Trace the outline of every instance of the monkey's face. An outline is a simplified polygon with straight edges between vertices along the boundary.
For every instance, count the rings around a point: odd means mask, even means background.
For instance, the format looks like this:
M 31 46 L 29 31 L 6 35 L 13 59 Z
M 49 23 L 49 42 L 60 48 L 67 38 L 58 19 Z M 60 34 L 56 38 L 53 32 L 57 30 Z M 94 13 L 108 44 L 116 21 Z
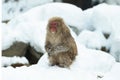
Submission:
M 55 33 L 59 32 L 60 28 L 60 22 L 58 21 L 51 21 L 49 24 L 49 30 L 51 33 Z

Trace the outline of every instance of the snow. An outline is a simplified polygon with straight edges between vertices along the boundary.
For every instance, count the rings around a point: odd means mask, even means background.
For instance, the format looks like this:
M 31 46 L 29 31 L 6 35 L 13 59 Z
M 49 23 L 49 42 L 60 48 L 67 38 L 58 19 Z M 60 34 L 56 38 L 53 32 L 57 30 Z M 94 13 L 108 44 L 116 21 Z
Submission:
M 104 46 L 106 46 L 106 41 L 107 41 L 103 35 L 100 31 L 94 31 L 84 30 L 79 34 L 78 38 L 80 43 L 84 45 L 89 48 L 95 49 L 99 49 L 99 50 Z M 93 38 L 93 36 L 94 36 L 94 37 Z
M 74 71 L 76 69 L 77 70 L 81 69 L 81 70 L 94 73 L 98 74 L 99 73 L 104 73 L 109 71 L 115 62 L 115 59 L 110 55 L 104 52 L 98 50 L 88 49 L 82 46 L 79 46 L 78 51 L 79 54 L 78 55 L 76 58 L 75 62 L 74 62 L 72 66 L 71 64 L 71 67 Z
M 118 74 L 120 73 L 120 64 L 115 61 L 116 56 L 109 55 L 113 53 L 116 55 L 120 53 L 120 40 L 119 36 L 120 30 L 119 28 L 120 24 L 119 25 L 120 18 L 119 14 L 120 14 L 119 10 L 120 8 L 119 6 L 113 6 L 105 4 L 101 4 L 90 9 L 83 11 L 79 8 L 73 5 L 64 3 L 48 3 L 50 4 L 45 4 L 34 8 L 14 18 L 7 24 L 2 23 L 2 50 L 4 50 L 10 47 L 14 41 L 21 41 L 25 43 L 30 43 L 30 45 L 34 47 L 37 51 L 42 52 L 45 54 L 42 56 L 37 64 L 26 67 L 26 66 L 14 68 L 10 66 L 6 68 L 2 66 L 2 80 L 34 80 L 32 79 L 39 80 L 51 80 L 49 79 L 56 80 L 87 80 L 119 80 L 120 78 Z M 49 65 L 48 56 L 44 49 L 46 32 L 46 26 L 48 22 L 48 19 L 53 16 L 57 16 L 62 17 L 65 21 L 66 25 L 68 25 L 73 26 L 80 30 L 80 32 L 78 36 L 73 32 L 71 28 L 69 28 L 76 42 L 78 50 L 78 54 L 75 61 L 73 63 L 68 70 L 68 68 L 61 68 L 57 66 L 51 66 Z M 2 57 L 2 65 L 9 65 L 20 61 L 20 63 L 28 63 L 26 59 L 24 58 L 20 58 L 16 57 L 10 58 Z M 101 51 L 100 50 L 102 46 L 108 47 L 110 49 L 110 54 L 105 52 Z M 106 40 L 103 34 L 104 33 L 109 33 L 110 37 Z M 98 78 L 98 76 L 102 77 L 103 78 Z M 97 49 L 99 50 L 94 50 Z
M 98 74 L 99 73 L 103 73 L 108 72 L 115 63 L 115 59 L 110 55 L 106 53 L 101 51 L 93 50 L 85 48 L 82 46 L 81 46 L 79 50 L 78 48 L 79 52 L 79 53 L 77 57 L 76 58 L 75 62 L 71 65 L 70 69 L 72 70 L 76 70 L 74 71 L 78 70 L 78 71 L 80 70 L 94 73 Z M 38 64 L 40 66 L 48 68 L 50 67 L 49 65 L 48 56 L 46 52 L 39 61 Z
M 58 79 L 57 80 L 65 79 L 74 80 L 72 79 L 76 80 L 80 79 L 85 80 L 97 80 L 97 75 L 102 74 L 103 76 L 103 72 L 108 72 L 111 68 L 113 64 L 115 64 L 114 58 L 106 53 L 101 52 L 92 50 L 88 50 L 88 52 L 87 53 L 85 49 L 83 46 L 83 50 L 81 45 L 81 47 L 81 52 L 83 52 L 83 53 L 78 56 L 77 57 L 75 62 L 71 65 L 70 69 L 57 67 L 58 66 L 49 66 L 48 57 L 47 58 L 47 53 L 45 53 L 39 61 L 38 64 L 30 66 L 31 67 L 25 67 L 25 66 L 18 68 L 6 67 L 8 68 L 2 68 L 2 80 L 6 80 L 10 79 L 14 80 L 18 79 L 16 80 L 27 80 L 25 79 L 33 80 L 33 79 L 37 80 L 42 79 L 47 80 L 51 79 L 54 80 Z M 12 73 L 14 72 L 15 74 Z M 94 55 L 94 59 L 93 57 Z M 84 52 L 83 51 L 84 49 Z
M 120 75 L 120 63 L 116 63 L 113 67 L 110 72 L 105 75 L 105 77 L 102 77 L 104 78 L 100 80 L 119 80 L 120 78 L 119 73 Z
M 14 37 L 11 32 L 12 30 L 6 25 L 8 24 L 2 23 L 2 27 L 1 25 L 2 29 L 2 50 L 4 50 L 8 48 L 12 45 L 15 40 Z
M 79 22 L 82 21 L 83 17 L 82 19 L 82 10 L 79 8 L 71 4 L 63 3 L 59 3 L 55 2 L 57 3 L 50 3 L 40 6 L 34 8 L 30 10 L 22 15 L 21 16 L 23 21 L 23 17 L 25 21 L 32 21 L 38 20 L 42 21 L 40 20 L 44 21 L 42 20 L 47 20 L 52 17 L 54 16 L 58 16 L 63 18 L 66 23 L 72 26 L 75 26 L 80 29 L 84 27 L 82 27 L 83 24 Z M 21 18 L 19 19 L 17 18 L 18 23 L 20 20 L 21 22 Z M 74 12 L 74 14 L 70 14 L 72 13 Z M 31 19 L 32 17 L 32 20 Z
M 48 3 L 50 4 L 46 4 L 41 6 L 36 7 L 21 15 L 11 20 L 8 24 L 9 28 L 11 28 L 13 30 L 11 34 L 11 35 L 15 37 L 15 41 L 21 41 L 25 43 L 30 43 L 37 51 L 41 52 L 45 52 L 44 47 L 45 39 L 44 41 L 46 33 L 46 28 L 47 22 L 49 18 L 54 16 L 58 16 L 63 18 L 67 25 L 81 26 L 81 23 L 80 25 L 78 24 L 81 19 L 81 18 L 76 17 L 78 16 L 82 16 L 82 10 L 79 8 L 73 5 L 65 3 Z M 3 43 L 3 44 L 10 45 L 11 42 L 9 40 L 7 43 Z M 76 14 L 72 15 L 74 14 L 68 14 L 71 13 L 74 11 Z M 64 11 L 67 14 L 63 14 Z M 2 46 L 5 47 L 6 50 L 6 46 Z M 38 36 L 39 34 L 39 38 Z M 52 14 L 49 14 L 50 13 Z
M 108 39 L 106 43 L 106 49 L 110 49 L 110 54 L 114 56 L 116 59 L 116 61 L 119 61 L 120 59 L 119 54 L 120 56 L 120 52 L 119 49 L 120 51 L 119 43 L 120 45 L 120 40 L 119 36 L 120 32 L 120 26 L 119 28 L 120 24 L 119 22 L 120 20 L 120 15 L 119 17 L 120 11 L 120 6 L 113 5 L 109 5 L 104 3 L 102 4 L 101 4 L 87 10 L 86 10 L 83 12 L 85 17 L 84 22 L 85 28 L 91 31 L 99 31 L 103 33 L 103 34 L 107 34 L 106 33 L 110 35 L 110 37 L 108 37 Z M 102 38 L 98 40 L 102 41 L 104 39 Z M 91 37 L 93 41 L 94 38 Z M 98 45 L 94 45 L 92 46 L 96 46 Z M 84 43 L 85 45 L 85 40 Z M 96 39 L 95 41 L 97 41 Z
M 85 13 L 85 15 L 89 14 L 90 15 L 90 19 L 88 16 L 88 20 L 90 20 L 90 22 L 88 23 L 92 24 L 91 27 L 92 27 L 103 32 L 104 33 L 110 33 L 114 30 L 116 30 L 116 28 L 120 28 L 118 26 L 120 25 L 119 21 L 120 19 L 120 15 L 119 17 L 120 11 L 120 6 L 109 5 L 105 4 L 101 4 L 99 5 L 87 10 Z M 90 14 L 91 12 L 91 16 Z M 118 17 L 115 17 L 116 16 Z
M 44 4 L 51 2 L 53 2 L 53 0 L 17 0 L 19 1 L 15 0 L 17 1 L 13 0 L 2 0 L 2 5 L 3 3 L 2 8 L 2 14 L 3 18 L 2 16 L 2 21 L 9 20 L 10 20 L 16 16 L 21 15 L 19 14 L 23 13 L 36 6 Z
M 7 80 L 8 78 L 8 77 L 13 80 L 22 80 L 20 79 L 24 80 L 28 80 L 26 79 L 33 80 L 33 79 L 37 80 L 41 79 L 46 80 L 52 79 L 53 80 L 59 80 L 63 79 L 67 80 L 71 80 L 75 79 L 76 80 L 80 79 L 87 80 L 88 78 L 92 80 L 96 80 L 96 78 L 95 78 L 90 74 L 84 73 L 86 72 L 78 71 L 74 71 L 67 69 L 55 67 L 46 68 L 42 68 L 38 66 L 33 66 L 29 67 L 23 67 L 14 69 L 10 67 L 7 69 L 3 68 L 5 69 L 1 69 L 3 70 L 3 74 L 2 76 L 3 76 L 2 80 Z M 6 73 L 8 74 L 7 78 L 4 74 Z M 14 74 L 12 72 L 16 73 L 14 77 Z M 21 74 L 23 75 L 18 75 Z M 25 74 L 27 75 L 24 75 Z
M 106 0 L 106 3 L 110 4 L 119 5 L 120 5 L 120 1 L 118 0 Z
M 24 57 L 20 57 L 22 58 L 15 56 L 13 57 L 2 57 L 1 62 L 2 62 L 2 66 L 10 66 L 11 64 L 20 63 L 25 64 L 29 64 L 28 60 Z
M 109 47 L 110 49 L 110 54 L 114 56 L 117 62 L 118 61 L 119 63 L 120 59 L 120 37 L 118 36 L 119 32 L 118 34 L 111 34 L 110 38 L 108 40 L 108 45 L 106 45 L 111 47 Z
M 103 2 L 108 4 L 115 5 L 120 5 L 120 0 L 92 0 L 93 5 L 95 2 L 103 3 Z

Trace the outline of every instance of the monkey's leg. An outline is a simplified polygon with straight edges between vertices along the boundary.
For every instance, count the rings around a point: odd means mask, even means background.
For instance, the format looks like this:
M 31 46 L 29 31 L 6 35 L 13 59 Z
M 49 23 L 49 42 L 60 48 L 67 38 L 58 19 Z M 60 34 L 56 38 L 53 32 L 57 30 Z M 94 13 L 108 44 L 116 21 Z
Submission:
M 62 52 L 59 56 L 59 62 L 58 66 L 62 67 L 69 68 L 72 63 L 72 61 L 69 55 L 66 53 L 62 54 Z
M 53 56 L 50 56 L 48 57 L 50 65 L 51 66 L 57 65 L 56 64 L 56 57 L 52 55 Z

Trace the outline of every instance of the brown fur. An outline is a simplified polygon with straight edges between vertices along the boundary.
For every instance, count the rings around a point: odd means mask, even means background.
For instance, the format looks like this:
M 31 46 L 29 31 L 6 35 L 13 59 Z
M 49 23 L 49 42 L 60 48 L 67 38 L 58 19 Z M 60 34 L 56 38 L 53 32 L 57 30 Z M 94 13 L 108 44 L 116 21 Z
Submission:
M 77 47 L 75 42 L 72 36 L 71 36 L 69 28 L 66 26 L 62 18 L 58 17 L 54 17 L 50 19 L 48 24 L 47 27 L 47 32 L 46 39 L 45 48 L 49 56 L 48 58 L 51 65 L 57 65 L 61 67 L 70 67 L 70 66 L 75 59 L 75 58 L 77 54 Z M 54 33 L 53 34 L 50 30 L 50 23 L 54 21 L 58 23 L 60 24 L 57 26 L 57 31 Z

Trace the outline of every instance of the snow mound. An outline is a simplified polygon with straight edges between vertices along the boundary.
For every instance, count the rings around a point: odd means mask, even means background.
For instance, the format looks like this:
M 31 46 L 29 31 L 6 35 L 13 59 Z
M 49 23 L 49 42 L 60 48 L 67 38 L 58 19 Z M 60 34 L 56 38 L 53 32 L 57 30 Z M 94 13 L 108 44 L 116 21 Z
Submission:
M 106 46 L 106 40 L 102 33 L 99 31 L 94 31 L 84 30 L 79 34 L 78 38 L 80 43 L 86 46 L 87 48 L 98 49 L 100 50 L 103 46 Z
M 70 69 L 65 68 L 61 68 L 57 66 L 51 66 L 49 65 L 48 56 L 46 52 L 39 61 L 38 64 L 30 66 L 31 67 L 26 67 L 24 66 L 19 68 L 15 68 L 15 69 L 11 67 L 3 68 L 2 69 L 2 76 L 3 80 L 9 80 L 7 79 L 17 80 L 15 79 L 20 80 L 24 80 L 28 79 L 31 80 L 35 79 L 36 80 L 40 79 L 49 80 L 49 79 L 56 80 L 56 79 L 59 80 L 63 79 L 70 80 L 74 80 L 72 79 L 76 80 L 80 79 L 87 80 L 97 80 L 97 76 L 102 73 L 104 73 L 110 71 L 110 70 L 114 64 L 115 62 L 114 58 L 110 56 L 110 55 L 103 52 L 98 52 L 100 51 L 86 49 L 81 47 L 81 51 L 82 53 L 78 55 L 75 61 L 71 66 Z M 13 72 L 16 73 L 16 76 L 14 76 Z M 47 74 L 47 78 L 46 76 Z
M 40 5 L 51 2 L 53 2 L 53 0 L 2 0 L 2 21 L 10 20 L 18 15 L 19 15 L 29 10 L 29 9 L 34 7 Z
M 36 7 L 21 15 L 11 20 L 8 24 L 8 26 L 12 31 L 9 35 L 13 36 L 15 38 L 12 40 L 16 41 L 20 41 L 26 43 L 30 43 L 30 45 L 34 47 L 38 52 L 42 52 L 43 53 L 45 52 L 44 47 L 46 31 L 46 28 L 48 21 L 49 18 L 54 16 L 58 16 L 63 18 L 67 26 L 68 25 L 80 26 L 78 21 L 79 21 L 82 19 L 77 17 L 82 15 L 82 10 L 79 8 L 73 5 L 65 3 L 48 3 L 50 4 L 46 4 L 41 6 Z M 4 43 L 6 42 L 2 43 L 7 45 L 2 47 L 4 48 L 2 49 L 6 49 L 9 48 L 5 46 L 9 45 L 9 47 L 12 42 L 9 41 L 8 43 Z M 74 10 L 75 14 L 74 15 L 69 13 L 72 13 Z M 6 38 L 6 36 L 2 36 L 5 38 Z M 49 14 L 50 13 L 52 14 Z
M 2 57 L 1 59 L 2 65 L 0 66 L 10 66 L 11 64 L 20 63 L 25 64 L 29 64 L 28 60 L 24 57 L 19 57 L 13 56 L 15 57 Z
M 74 64 L 72 65 L 74 70 L 75 68 L 78 69 L 82 69 L 83 70 L 92 72 L 97 73 L 103 73 L 107 72 L 111 69 L 115 62 L 115 61 L 114 57 L 113 57 L 107 53 L 106 53 L 102 51 L 89 49 L 86 48 L 82 49 L 82 47 L 79 51 L 78 49 L 79 53 Z
M 119 61 L 120 59 L 120 46 L 119 48 L 120 44 L 119 46 L 120 42 L 120 36 L 119 38 L 120 30 L 120 26 L 119 28 L 120 24 L 119 22 L 120 20 L 120 15 L 119 17 L 120 11 L 120 6 L 114 5 L 110 5 L 103 3 L 104 4 L 100 4 L 84 11 L 83 10 L 84 20 L 83 18 L 84 22 L 84 27 L 89 30 L 92 31 L 99 31 L 103 33 L 104 35 L 107 34 L 109 35 L 108 40 L 107 39 L 106 44 L 104 44 L 107 50 L 109 50 L 112 56 L 113 55 L 116 59 L 116 61 Z M 97 46 L 94 43 L 94 46 L 98 47 L 98 45 L 96 42 Z M 91 37 L 90 40 L 94 39 L 94 37 Z M 99 40 L 96 39 L 93 43 Z M 98 38 L 98 39 L 103 40 L 103 39 Z M 84 43 L 85 45 L 85 40 Z M 91 47 L 93 47 L 92 45 Z M 102 46 L 102 43 L 101 44 Z
M 15 40 L 14 36 L 12 35 L 12 31 L 8 26 L 8 25 L 4 23 L 3 22 L 1 27 L 2 29 L 2 50 L 4 50 L 8 48 L 12 45 Z
M 114 28 L 116 31 L 116 28 L 119 28 L 120 22 L 119 24 L 120 19 L 120 15 L 119 17 L 120 11 L 120 6 L 117 6 L 113 5 L 115 6 L 105 4 L 101 4 L 97 6 L 96 6 L 93 8 L 92 21 L 93 26 L 98 30 L 102 31 L 104 33 L 112 33 L 110 32 L 114 31 Z
M 8 68 L 3 68 L 2 71 L 2 79 L 5 80 L 11 79 L 14 80 L 24 80 L 28 79 L 31 80 L 35 79 L 36 80 L 51 80 L 49 79 L 56 80 L 63 80 L 61 79 L 70 80 L 74 80 L 72 79 L 76 80 L 80 79 L 85 80 L 97 80 L 95 76 L 94 78 L 94 74 L 88 73 L 81 71 L 73 71 L 68 69 L 56 67 L 50 67 L 46 69 L 46 68 L 35 65 L 33 66 L 27 67 L 23 67 L 14 69 L 10 67 Z M 14 72 L 15 74 L 12 73 Z M 5 75 L 6 74 L 8 75 Z
M 115 62 L 115 59 L 110 55 L 104 52 L 95 50 L 87 49 L 81 47 L 81 51 L 80 49 L 79 52 L 78 56 L 77 56 L 75 61 L 74 62 L 70 67 L 71 70 L 76 71 L 82 71 L 80 70 L 94 73 L 103 73 L 107 72 L 111 69 Z M 47 53 L 45 54 L 44 54 L 38 62 L 38 65 L 43 67 L 46 68 L 50 68 L 49 63 L 48 57 Z M 53 66 L 53 68 L 55 67 L 57 66 Z
M 120 11 L 120 6 L 113 5 L 109 5 L 104 3 L 102 4 L 98 4 L 100 5 L 95 6 L 92 8 L 88 9 L 83 12 L 84 14 L 83 13 L 85 20 L 84 18 L 85 23 L 83 23 L 87 25 L 86 26 L 87 29 L 98 30 L 102 31 L 104 33 L 109 33 L 109 34 L 115 30 L 117 29 L 115 28 L 119 28 L 120 22 L 119 24 L 120 19 L 120 15 L 119 17 Z
M 52 17 L 54 16 L 58 16 L 63 18 L 64 20 L 68 25 L 75 26 L 80 29 L 84 28 L 82 27 L 82 23 L 79 22 L 82 21 L 83 17 L 82 16 L 82 12 L 81 8 L 78 7 L 71 4 L 65 3 L 59 3 L 55 2 L 57 3 L 48 3 L 44 5 L 43 5 L 33 8 L 30 10 L 19 16 L 19 19 L 17 16 L 17 20 L 15 17 L 15 20 L 10 22 L 11 23 L 13 24 L 18 23 L 22 21 L 22 22 L 27 21 L 43 21 L 47 20 Z M 74 14 L 71 13 L 75 12 L 74 13 Z
M 113 67 L 110 72 L 105 75 L 101 80 L 119 80 L 120 78 L 120 74 L 119 76 L 120 72 L 120 63 L 116 63 Z
M 116 61 L 119 62 L 120 62 L 120 36 L 117 36 L 120 34 L 111 34 L 110 38 L 108 40 L 108 44 L 107 45 L 109 49 L 110 47 L 110 54 L 115 57 Z

